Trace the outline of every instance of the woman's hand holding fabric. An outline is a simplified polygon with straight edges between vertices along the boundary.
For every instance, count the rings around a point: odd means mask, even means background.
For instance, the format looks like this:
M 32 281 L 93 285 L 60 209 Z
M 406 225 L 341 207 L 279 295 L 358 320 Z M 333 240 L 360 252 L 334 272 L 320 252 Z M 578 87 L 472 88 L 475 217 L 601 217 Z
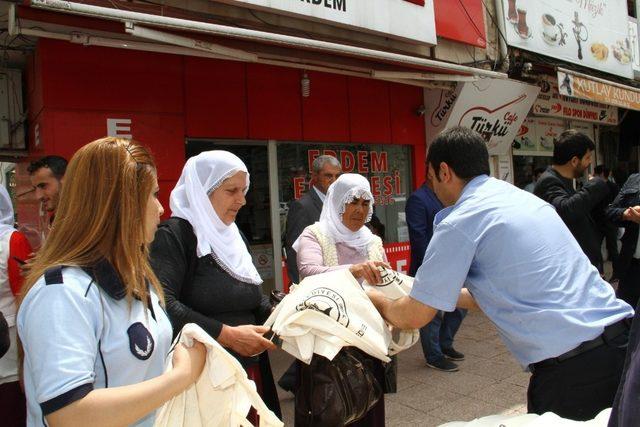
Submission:
M 264 338 L 264 334 L 270 329 L 266 327 L 254 325 L 243 325 L 235 327 L 224 325 L 217 341 L 223 346 L 231 349 L 240 355 L 247 357 L 254 356 L 261 353 L 266 350 L 277 348 L 272 342 Z
M 174 350 L 173 359 L 173 370 L 181 376 L 184 380 L 184 384 L 187 386 L 196 382 L 201 374 L 204 367 L 207 352 L 205 346 L 201 343 L 195 340 L 192 347 L 187 347 L 182 344 L 178 344 Z
M 380 284 L 382 281 L 381 273 L 377 266 L 390 267 L 387 262 L 379 261 L 367 261 L 362 263 L 352 265 L 349 270 L 353 275 L 356 279 L 362 279 L 366 280 L 368 284 L 373 285 Z

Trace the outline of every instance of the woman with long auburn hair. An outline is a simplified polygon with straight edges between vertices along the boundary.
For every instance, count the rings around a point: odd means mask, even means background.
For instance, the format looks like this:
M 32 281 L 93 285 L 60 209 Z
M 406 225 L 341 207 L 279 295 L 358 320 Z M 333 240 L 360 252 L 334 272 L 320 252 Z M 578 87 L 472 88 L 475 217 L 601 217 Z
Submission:
M 158 188 L 156 167 L 147 149 L 128 140 L 109 137 L 97 140 L 82 147 L 70 162 L 52 230 L 44 246 L 28 265 L 28 272 L 18 313 L 18 331 L 24 350 L 24 379 L 28 410 L 28 425 L 42 424 L 44 418 L 49 425 L 153 425 L 155 409 L 196 381 L 204 366 L 205 350 L 199 342 L 190 348 L 177 346 L 173 355 L 173 369 L 164 373 L 165 360 L 171 345 L 171 326 L 163 307 L 163 291 L 148 262 L 148 246 L 152 241 L 163 210 L 157 198 Z

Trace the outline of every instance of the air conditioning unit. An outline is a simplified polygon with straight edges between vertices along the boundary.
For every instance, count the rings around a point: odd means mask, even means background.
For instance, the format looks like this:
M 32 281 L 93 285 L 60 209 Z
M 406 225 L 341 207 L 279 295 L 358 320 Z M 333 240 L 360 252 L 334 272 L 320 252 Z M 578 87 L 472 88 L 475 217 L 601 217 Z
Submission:
M 26 150 L 25 135 L 25 116 L 22 93 L 22 74 L 20 70 L 3 68 L 0 68 L 0 155 L 3 150 Z

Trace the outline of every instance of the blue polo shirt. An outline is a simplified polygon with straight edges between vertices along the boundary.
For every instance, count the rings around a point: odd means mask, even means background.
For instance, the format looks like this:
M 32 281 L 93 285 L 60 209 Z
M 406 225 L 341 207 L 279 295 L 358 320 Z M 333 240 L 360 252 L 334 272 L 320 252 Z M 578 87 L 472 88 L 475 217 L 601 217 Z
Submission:
M 159 376 L 164 372 L 165 360 L 171 344 L 172 331 L 170 322 L 156 295 L 152 290 L 146 309 L 140 300 L 127 301 L 125 289 L 110 263 L 104 261 L 91 268 L 83 269 L 75 267 L 53 268 L 40 278 L 27 294 L 18 313 L 17 326 L 24 349 L 24 377 L 29 426 L 43 426 L 46 416 L 82 398 L 94 389 L 134 384 Z M 152 412 L 135 425 L 152 426 L 155 418 Z
M 438 310 L 452 311 L 455 307 L 461 288 L 467 287 L 486 316 L 493 322 L 506 345 L 523 367 L 548 358 L 558 356 L 601 334 L 606 326 L 633 315 L 634 311 L 628 304 L 616 298 L 612 287 L 601 278 L 552 206 L 533 195 L 505 182 L 483 175 L 475 178 L 466 185 L 457 203 L 439 212 L 434 221 L 435 231 L 415 279 L 411 297 Z

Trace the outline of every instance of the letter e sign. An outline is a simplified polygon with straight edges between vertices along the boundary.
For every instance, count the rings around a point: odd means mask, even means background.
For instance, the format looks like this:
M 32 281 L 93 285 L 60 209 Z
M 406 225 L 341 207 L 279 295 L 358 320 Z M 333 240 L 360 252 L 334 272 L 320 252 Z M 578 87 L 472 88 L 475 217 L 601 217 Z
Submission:
M 132 119 L 125 119 L 107 118 L 107 135 L 113 137 L 118 137 L 123 138 L 132 139 L 131 128 Z

